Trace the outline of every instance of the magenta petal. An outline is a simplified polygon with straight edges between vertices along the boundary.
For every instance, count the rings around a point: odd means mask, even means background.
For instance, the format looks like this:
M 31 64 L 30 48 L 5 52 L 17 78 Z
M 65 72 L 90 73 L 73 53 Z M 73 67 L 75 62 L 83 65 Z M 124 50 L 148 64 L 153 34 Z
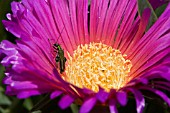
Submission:
M 125 52 L 126 54 L 127 52 L 127 54 L 131 52 L 132 49 L 135 45 L 140 39 L 143 35 L 145 31 L 148 24 L 151 12 L 149 8 L 147 8 L 143 11 L 142 15 L 139 25 L 138 31 L 136 33 L 133 39 L 130 44 L 129 46 L 128 44 L 128 48 Z
M 159 73 L 160 76 L 165 79 L 169 81 L 170 81 L 170 73 Z
M 101 87 L 99 91 L 96 95 L 97 99 L 102 102 L 104 103 L 108 98 L 109 94 L 110 93 L 105 92 L 103 88 L 102 90 Z
M 54 91 L 52 94 L 51 92 L 50 98 L 53 99 L 57 97 L 62 94 L 62 91 L 59 91 L 58 90 Z
M 129 39 L 133 37 L 130 37 L 134 35 L 131 35 L 135 33 L 132 29 L 133 29 L 135 24 L 137 23 L 133 21 L 135 20 L 134 19 L 137 11 L 137 7 L 136 0 L 132 0 L 130 1 L 129 2 L 129 3 L 126 10 L 125 9 L 125 14 L 123 15 L 127 15 L 123 18 L 121 25 L 120 24 L 120 29 L 118 31 L 117 37 L 115 41 L 117 43 L 114 43 L 113 47 L 115 48 L 119 48 L 120 45 L 120 47 L 122 46 L 126 48 L 128 46 L 125 46 L 130 44 L 128 44 L 130 41 L 127 43 L 126 39 L 127 40 L 131 40 Z M 133 33 L 131 32 L 133 31 Z M 138 21 L 138 18 L 137 19 Z M 128 37 L 130 38 L 127 38 Z
M 29 0 L 22 0 L 22 2 L 24 5 L 26 7 L 30 10 L 32 10 L 32 6 L 30 4 L 31 1 Z M 33 2 L 33 1 L 32 0 L 32 2 Z
M 78 44 L 82 43 L 81 44 L 89 43 L 88 25 L 87 26 L 88 21 L 87 23 L 88 17 L 87 13 L 88 15 L 88 0 L 78 0 L 77 3 L 77 7 L 76 11 L 77 15 L 76 14 L 77 18 L 78 30 L 79 34 L 78 32 L 80 39 L 80 43 Z M 74 29 L 73 31 L 75 31 Z
M 64 109 L 68 107 L 73 103 L 75 99 L 69 95 L 66 95 L 62 97 L 58 104 L 62 109 Z
M 140 78 L 135 79 L 134 81 L 136 84 L 138 80 L 139 83 L 145 84 L 148 84 L 149 80 L 146 78 L 138 77 Z
M 34 95 L 39 95 L 43 93 L 39 91 L 35 89 L 36 90 L 31 90 L 23 91 L 17 94 L 17 98 L 18 98 L 22 99 L 27 98 Z
M 7 77 L 2 80 L 3 84 L 11 84 L 13 81 L 11 76 L 10 76 L 8 77 Z
M 33 82 L 28 81 L 24 81 L 20 82 L 18 81 L 14 81 L 10 84 L 12 88 L 13 87 L 15 89 L 20 89 L 18 90 L 23 89 L 28 89 L 33 88 L 37 89 L 38 87 L 38 85 L 31 83 Z
M 70 53 L 72 54 L 73 50 L 76 48 L 76 44 L 75 39 L 73 33 L 72 24 L 70 20 L 70 16 L 68 10 L 68 4 L 67 4 L 68 2 L 56 0 L 49 0 L 50 5 L 51 3 L 51 8 L 54 18 L 54 19 L 56 23 L 57 28 L 60 30 L 64 29 L 63 30 L 63 31 L 61 35 L 61 37 L 64 37 L 64 41 L 63 38 L 59 38 L 58 42 L 59 41 L 61 45 L 63 45 L 66 50 Z M 61 32 L 62 31 L 58 32 L 61 33 Z
M 155 94 L 159 95 L 167 104 L 168 102 L 169 107 L 170 105 L 170 98 L 168 98 L 168 96 L 164 93 L 158 90 L 153 91 L 155 92 Z
M 99 6 L 98 5 L 99 9 L 98 7 L 98 14 L 99 12 L 98 16 L 99 15 L 98 19 L 99 17 L 98 24 L 96 31 L 97 29 L 96 33 L 96 37 L 95 40 L 98 41 L 100 41 L 101 35 L 102 37 L 103 28 L 105 21 L 106 15 L 107 13 L 109 0 L 101 0 L 101 2 Z
M 93 108 L 97 101 L 96 97 L 93 97 L 84 102 L 80 109 L 80 113 L 89 113 L 92 108 Z
M 94 94 L 95 93 L 91 90 L 86 88 L 83 88 L 82 92 L 83 90 L 83 93 L 90 95 Z
M 143 109 L 145 105 L 145 101 L 143 96 L 140 91 L 139 91 L 135 89 L 129 88 L 130 91 L 134 94 L 136 102 L 136 105 L 137 113 L 142 113 Z
M 126 92 L 120 91 L 117 93 L 117 98 L 119 103 L 123 106 L 125 106 L 127 103 L 127 96 Z
M 118 113 L 116 106 L 116 103 L 114 99 L 111 99 L 109 102 L 110 113 Z
M 169 66 L 166 66 L 163 65 L 159 66 L 156 68 L 144 74 L 143 76 L 147 78 L 148 79 L 158 78 L 162 78 L 168 81 L 170 81 L 170 77 Z
M 10 42 L 6 40 L 3 40 L 0 45 L 0 53 L 2 53 L 6 55 L 1 62 L 2 65 L 4 66 L 8 66 L 12 64 L 14 64 L 12 65 L 18 64 L 19 53 L 18 53 L 16 45 L 15 45 Z
M 146 90 L 150 91 L 159 96 L 170 106 L 170 99 L 166 94 L 159 90 L 147 87 L 142 87 L 140 88 Z
M 9 21 L 3 20 L 2 22 L 6 29 L 6 30 L 10 32 L 17 37 L 20 37 L 21 35 L 21 33 L 22 29 L 15 23 L 11 21 Z
M 168 98 L 168 96 L 164 93 L 158 90 L 154 90 L 155 94 L 159 95 L 170 107 L 170 98 Z

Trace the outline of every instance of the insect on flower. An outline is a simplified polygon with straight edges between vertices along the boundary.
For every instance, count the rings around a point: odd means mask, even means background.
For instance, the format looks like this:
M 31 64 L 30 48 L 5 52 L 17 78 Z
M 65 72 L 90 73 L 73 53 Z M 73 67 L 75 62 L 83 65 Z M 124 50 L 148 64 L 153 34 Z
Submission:
M 66 59 L 64 55 L 64 51 L 61 46 L 57 43 L 56 42 L 53 46 L 55 50 L 57 53 L 56 58 L 55 59 L 58 64 L 59 62 L 60 73 L 62 74 L 63 73 L 65 69 L 65 65 Z
M 66 58 L 64 55 L 64 51 L 61 46 L 60 44 L 57 43 L 53 44 L 53 46 L 54 50 L 57 54 L 55 59 L 56 63 L 59 63 L 59 67 L 61 75 L 65 70 L 65 63 L 67 59 Z M 64 28 L 63 28 L 57 40 L 58 40 L 61 36 L 62 31 L 63 33 Z M 59 41 L 57 41 L 57 42 L 58 42 Z

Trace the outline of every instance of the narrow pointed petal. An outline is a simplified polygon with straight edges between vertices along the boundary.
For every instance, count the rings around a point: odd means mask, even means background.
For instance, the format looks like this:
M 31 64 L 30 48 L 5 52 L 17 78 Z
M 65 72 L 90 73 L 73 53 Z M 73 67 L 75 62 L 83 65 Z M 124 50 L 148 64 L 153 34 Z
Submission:
M 119 26 L 121 22 L 122 18 L 127 7 L 129 7 L 131 6 L 128 6 L 129 0 L 123 1 L 125 0 L 119 0 L 117 5 L 117 9 L 116 7 L 114 17 L 111 17 L 111 21 L 110 19 L 109 24 L 110 25 L 108 29 L 106 30 L 108 30 L 107 34 L 109 34 L 107 36 L 108 38 L 105 43 L 109 45 L 113 45 L 115 36 L 116 36 L 117 31 L 119 28 Z
M 142 89 L 150 91 L 159 96 L 168 104 L 169 107 L 170 105 L 170 98 L 163 92 L 159 90 L 147 87 L 141 87 Z
M 134 48 L 134 46 L 143 35 L 145 31 L 148 24 L 151 12 L 152 11 L 148 8 L 143 11 L 139 26 L 138 30 L 134 37 L 132 41 L 128 46 L 128 49 L 124 52 L 126 53 L 130 53 L 129 49 L 130 51 L 133 46 Z
M 134 94 L 136 102 L 136 107 L 137 113 L 142 113 L 143 110 L 145 105 L 145 100 L 143 96 L 140 91 L 139 91 L 135 89 L 130 89 L 130 91 Z
M 81 37 L 80 39 L 80 43 L 78 44 L 82 43 L 81 44 L 89 43 L 90 39 L 89 40 L 88 25 L 87 26 L 88 22 L 87 20 L 88 18 L 88 0 L 78 0 L 77 3 L 77 14 L 76 18 L 77 16 L 78 29 L 79 33 L 79 37 Z
M 117 93 L 117 98 L 119 103 L 123 106 L 125 106 L 127 103 L 127 96 L 126 92 L 122 91 L 118 92 Z
M 44 93 L 35 89 L 31 89 L 26 91 L 21 91 L 18 93 L 17 94 L 17 98 L 22 99 L 27 98 L 31 96 L 43 94 L 41 93 Z
M 109 95 L 109 93 L 105 92 L 104 89 L 100 88 L 98 93 L 96 94 L 96 98 L 103 103 L 108 99 Z
M 59 91 L 58 90 L 54 91 L 52 94 L 51 92 L 50 98 L 53 99 L 61 95 L 62 93 L 62 91 Z
M 101 42 L 101 38 L 103 30 L 103 28 L 105 21 L 106 15 L 107 13 L 109 0 L 101 0 L 98 10 L 98 14 L 99 12 L 98 17 L 98 23 L 96 33 L 96 39 L 95 37 L 96 42 Z
M 89 99 L 84 102 L 80 109 L 80 113 L 89 113 L 92 108 L 93 108 L 97 101 L 96 97 L 93 97 Z
M 113 44 L 113 47 L 116 48 L 120 48 L 120 50 L 122 50 L 121 48 L 124 47 L 122 48 L 127 48 L 126 44 L 129 45 L 130 41 L 128 43 L 128 40 L 131 40 L 132 37 L 130 36 L 133 36 L 133 32 L 135 33 L 137 33 L 133 31 L 134 27 L 134 25 L 137 23 L 133 22 L 136 20 L 134 20 L 137 10 L 137 5 L 135 0 L 131 0 L 133 1 L 130 1 L 125 11 L 125 15 L 127 16 L 123 17 L 122 23 L 120 25 L 120 29 L 116 32 L 118 32 L 115 42 L 117 42 Z M 138 20 L 138 19 L 139 18 L 135 19 Z M 128 37 L 130 38 L 127 38 Z
M 118 113 L 115 100 L 114 99 L 110 99 L 109 102 L 110 113 Z
M 75 99 L 69 95 L 66 95 L 62 97 L 58 104 L 62 109 L 64 109 L 68 107 L 73 103 Z

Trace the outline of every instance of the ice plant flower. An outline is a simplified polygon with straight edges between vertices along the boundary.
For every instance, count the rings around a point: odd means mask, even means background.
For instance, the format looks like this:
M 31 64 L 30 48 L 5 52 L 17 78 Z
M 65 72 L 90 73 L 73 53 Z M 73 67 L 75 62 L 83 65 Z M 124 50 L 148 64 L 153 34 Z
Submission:
M 40 95 L 46 93 L 50 93 L 52 99 L 60 95 L 62 97 L 58 104 L 63 109 L 71 105 L 73 102 L 81 104 L 80 113 L 88 113 L 96 104 L 98 105 L 109 106 L 111 113 L 117 113 L 116 105 L 119 104 L 123 106 L 127 105 L 128 95 L 134 95 L 136 102 L 136 109 L 137 113 L 141 113 L 145 105 L 145 101 L 143 93 L 146 91 L 159 96 L 170 106 L 170 101 L 168 97 L 163 91 L 170 91 L 170 20 L 170 3 L 164 12 L 151 28 L 146 33 L 145 31 L 150 15 L 150 9 L 145 9 L 141 17 L 137 10 L 137 0 L 92 0 L 88 10 L 88 0 L 23 0 L 20 2 L 12 2 L 12 14 L 7 14 L 8 20 L 4 20 L 3 23 L 6 29 L 18 38 L 14 44 L 6 40 L 2 41 L 0 45 L 0 53 L 3 58 L 1 63 L 6 69 L 6 76 L 3 81 L 7 86 L 6 93 L 9 95 L 15 95 L 19 98 L 27 98 L 34 95 Z M 63 50 L 67 61 L 61 65 L 60 62 L 56 62 L 56 56 L 61 55 L 61 54 L 53 49 L 56 43 L 60 45 Z M 65 69 L 63 73 L 60 73 L 60 69 L 65 64 Z

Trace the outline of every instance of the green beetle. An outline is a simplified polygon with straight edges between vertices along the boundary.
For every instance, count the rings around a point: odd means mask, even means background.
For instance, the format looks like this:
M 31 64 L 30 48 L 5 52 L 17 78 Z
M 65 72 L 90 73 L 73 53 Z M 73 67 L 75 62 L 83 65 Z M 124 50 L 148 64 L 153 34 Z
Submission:
M 59 65 L 60 67 L 59 66 L 60 70 L 61 75 L 65 70 L 65 63 L 67 59 L 66 59 L 64 55 L 64 51 L 58 43 L 55 43 L 54 46 L 55 51 L 56 49 L 57 54 L 55 59 L 58 64 L 59 62 Z

